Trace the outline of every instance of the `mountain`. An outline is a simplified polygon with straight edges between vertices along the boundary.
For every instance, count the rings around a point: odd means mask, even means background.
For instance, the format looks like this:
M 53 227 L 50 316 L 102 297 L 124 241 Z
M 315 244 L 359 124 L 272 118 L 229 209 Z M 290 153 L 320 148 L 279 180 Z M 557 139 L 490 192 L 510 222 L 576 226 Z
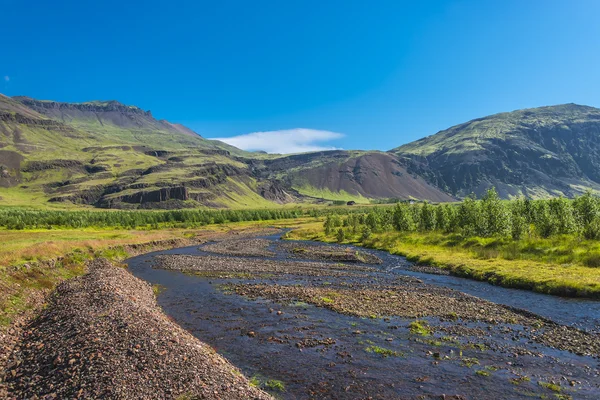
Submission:
M 35 100 L 25 97 L 11 98 L 0 96 L 0 204 L 23 204 L 72 203 L 121 208 L 189 207 L 193 206 L 226 207 L 265 206 L 294 199 L 285 192 L 278 192 L 269 199 L 260 195 L 260 190 L 274 191 L 268 182 L 259 184 L 244 163 L 236 160 L 247 153 L 224 143 L 205 139 L 183 126 L 154 118 L 151 113 L 134 106 L 127 106 L 115 101 L 102 102 L 68 103 Z
M 520 195 L 531 197 L 572 196 L 590 189 L 600 190 L 600 109 L 573 104 L 564 104 L 502 113 L 476 119 L 450 128 L 427 137 L 391 150 L 410 173 L 421 176 L 430 183 L 455 196 L 462 197 L 472 193 L 481 194 L 493 185 L 504 198 Z
M 264 161 L 259 169 L 263 171 L 262 176 L 284 182 L 286 186 L 294 188 L 297 192 L 304 195 L 335 200 L 365 200 L 373 198 L 424 199 L 437 202 L 451 201 L 455 199 L 441 190 L 428 183 L 422 178 L 407 171 L 395 155 L 373 151 L 337 151 L 330 151 L 292 155 Z
M 79 131 L 87 133 L 98 143 L 141 145 L 169 149 L 185 149 L 191 146 L 207 149 L 224 149 L 239 154 L 243 153 L 238 149 L 221 142 L 206 140 L 193 131 L 179 124 L 173 124 L 164 120 L 156 120 L 150 111 L 145 111 L 135 106 L 128 106 L 116 101 L 93 101 L 81 103 L 68 103 L 51 101 L 37 100 L 22 96 L 17 96 L 12 99 L 28 108 L 50 119 L 58 121 Z
M 345 201 L 368 202 L 373 198 L 424 199 L 436 202 L 452 201 L 474 192 L 479 195 L 493 185 L 504 198 L 520 195 L 531 197 L 572 196 L 588 189 L 600 190 L 600 109 L 570 104 L 514 111 L 472 120 L 387 152 L 338 150 L 288 155 L 272 155 L 259 152 L 246 152 L 221 142 L 204 138 L 185 126 L 154 118 L 151 112 L 115 101 L 95 101 L 80 103 L 68 103 L 0 95 L 0 205 L 22 205 L 66 207 L 75 204 L 107 208 L 266 207 L 289 203 L 322 203 L 328 201 Z
M 218 141 L 207 140 L 183 125 L 155 119 L 151 112 L 115 101 L 93 101 L 81 103 L 68 103 L 33 99 L 22 96 L 10 98 L 0 94 L 0 205 L 18 204 L 67 206 L 71 203 L 110 208 L 253 207 L 268 207 L 285 203 L 313 203 L 328 200 L 353 200 L 366 202 L 372 198 L 394 197 L 446 201 L 452 198 L 416 175 L 407 172 L 394 155 L 380 152 L 354 152 L 336 151 L 294 155 L 273 155 L 246 152 Z

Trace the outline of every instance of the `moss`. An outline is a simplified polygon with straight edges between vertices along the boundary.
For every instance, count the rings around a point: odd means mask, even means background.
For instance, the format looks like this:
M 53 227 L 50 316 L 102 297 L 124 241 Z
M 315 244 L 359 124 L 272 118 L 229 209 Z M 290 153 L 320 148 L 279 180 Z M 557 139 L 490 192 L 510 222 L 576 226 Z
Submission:
M 550 383 L 541 381 L 538 381 L 538 385 L 548 389 L 554 392 L 559 393 L 563 390 L 562 389 L 560 385 L 554 383 Z
M 409 325 L 409 329 L 412 334 L 415 334 L 423 336 L 427 336 L 431 335 L 431 329 L 426 321 L 418 320 L 414 320 L 416 321 L 412 321 Z
M 384 357 L 400 357 L 402 354 L 396 351 L 378 346 L 374 345 L 372 345 L 365 348 L 366 352 L 380 355 Z

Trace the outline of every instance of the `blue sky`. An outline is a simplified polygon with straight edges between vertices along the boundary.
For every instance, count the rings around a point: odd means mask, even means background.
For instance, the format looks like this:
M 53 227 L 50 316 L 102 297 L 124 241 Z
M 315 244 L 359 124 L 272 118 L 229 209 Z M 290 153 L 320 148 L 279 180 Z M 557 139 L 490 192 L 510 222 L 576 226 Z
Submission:
M 470 119 L 514 109 L 572 102 L 600 107 L 600 0 L 549 1 L 501 1 L 362 1 L 342 0 L 312 1 L 124 1 L 46 1 L 0 0 L 0 30 L 4 39 L 0 59 L 0 93 L 71 102 L 114 99 L 152 110 L 156 117 L 184 123 L 205 137 L 230 138 L 239 145 L 281 152 L 334 148 L 387 150 Z

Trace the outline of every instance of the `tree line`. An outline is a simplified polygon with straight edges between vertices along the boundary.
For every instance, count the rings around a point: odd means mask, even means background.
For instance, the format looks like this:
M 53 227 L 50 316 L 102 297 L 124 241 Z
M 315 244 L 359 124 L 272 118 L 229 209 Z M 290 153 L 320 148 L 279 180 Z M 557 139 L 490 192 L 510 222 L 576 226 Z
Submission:
M 557 235 L 574 234 L 586 239 L 600 239 L 600 199 L 589 192 L 573 199 L 557 198 L 542 200 L 534 200 L 521 198 L 512 200 L 501 200 L 494 188 L 490 189 L 482 198 L 477 199 L 473 196 L 469 196 L 459 203 L 434 205 L 426 202 L 419 204 L 399 203 L 392 207 L 376 207 L 364 213 L 353 213 L 342 218 L 340 215 L 330 215 L 325 219 L 324 228 L 327 235 L 336 234 L 338 241 L 343 241 L 346 235 L 361 233 L 363 239 L 367 238 L 374 232 L 396 231 L 401 232 L 428 232 L 437 231 L 445 233 L 460 233 L 466 236 L 495 237 L 511 237 L 516 240 L 531 236 L 546 238 Z
M 13 209 L 0 210 L 0 227 L 17 230 L 28 229 L 71 228 L 103 227 L 126 228 L 132 229 L 143 227 L 153 229 L 168 227 L 193 227 L 232 222 L 273 220 L 295 218 L 308 215 L 307 210 L 295 209 L 235 210 L 179 210 L 157 211 L 68 211 Z
M 84 210 L 38 210 L 22 208 L 0 208 L 0 228 L 15 230 L 31 229 L 74 228 L 86 228 L 90 227 L 134 229 L 136 228 L 157 229 L 168 227 L 191 228 L 214 224 L 250 221 L 260 221 L 290 219 L 305 217 L 319 217 L 332 214 L 346 214 L 365 212 L 366 207 L 341 208 L 333 207 L 309 208 L 286 208 L 247 210 L 202 210 L 194 209 L 153 211 L 149 210 L 112 210 L 108 211 Z

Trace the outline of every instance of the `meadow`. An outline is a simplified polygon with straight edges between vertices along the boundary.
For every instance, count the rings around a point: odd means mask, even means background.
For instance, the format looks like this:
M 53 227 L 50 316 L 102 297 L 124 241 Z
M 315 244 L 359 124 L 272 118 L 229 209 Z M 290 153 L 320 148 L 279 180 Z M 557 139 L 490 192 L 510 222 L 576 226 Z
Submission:
M 330 215 L 287 235 L 293 239 L 304 239 L 353 244 L 386 251 L 407 257 L 410 261 L 447 270 L 454 274 L 505 286 L 527 289 L 550 294 L 579 297 L 600 297 L 600 200 L 589 193 L 574 199 L 527 200 L 521 199 L 506 201 L 500 199 L 494 190 L 490 190 L 482 199 L 468 198 L 457 204 L 432 205 L 427 203 L 417 204 L 399 203 L 393 207 L 375 207 L 367 211 L 345 215 Z

